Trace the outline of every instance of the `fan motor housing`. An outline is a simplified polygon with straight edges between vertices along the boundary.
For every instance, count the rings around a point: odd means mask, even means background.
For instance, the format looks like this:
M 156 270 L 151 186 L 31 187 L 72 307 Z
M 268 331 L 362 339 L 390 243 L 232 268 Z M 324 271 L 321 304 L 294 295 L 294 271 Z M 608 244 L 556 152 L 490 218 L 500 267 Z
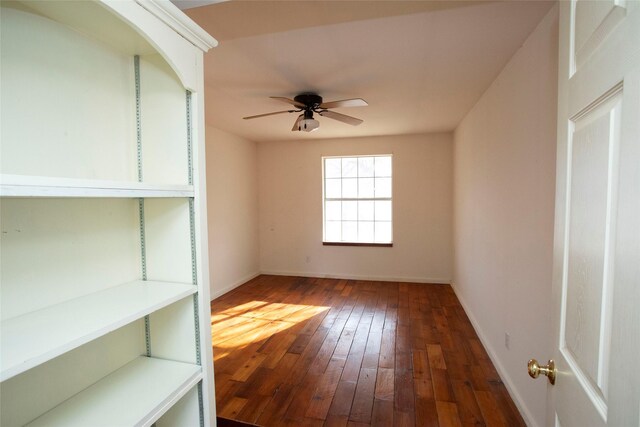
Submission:
M 323 103 L 323 98 L 317 94 L 309 93 L 304 93 L 294 97 L 295 101 L 305 104 L 309 108 L 313 108 L 318 106 Z

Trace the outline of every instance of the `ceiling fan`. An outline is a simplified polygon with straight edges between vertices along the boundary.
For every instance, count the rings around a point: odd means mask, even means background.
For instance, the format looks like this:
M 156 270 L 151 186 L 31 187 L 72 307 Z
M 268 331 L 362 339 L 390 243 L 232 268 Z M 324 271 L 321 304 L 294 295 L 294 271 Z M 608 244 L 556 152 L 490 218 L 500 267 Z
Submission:
M 329 102 L 323 102 L 322 96 L 312 93 L 302 93 L 291 99 L 284 97 L 269 97 L 292 105 L 298 108 L 296 109 L 275 112 L 245 117 L 243 119 L 251 119 L 286 113 L 303 112 L 297 118 L 292 128 L 292 131 L 303 131 L 310 132 L 318 129 L 320 123 L 312 117 L 314 113 L 355 126 L 361 124 L 363 120 L 329 110 L 330 108 L 351 107 L 368 106 L 367 102 L 360 98 L 349 99 Z

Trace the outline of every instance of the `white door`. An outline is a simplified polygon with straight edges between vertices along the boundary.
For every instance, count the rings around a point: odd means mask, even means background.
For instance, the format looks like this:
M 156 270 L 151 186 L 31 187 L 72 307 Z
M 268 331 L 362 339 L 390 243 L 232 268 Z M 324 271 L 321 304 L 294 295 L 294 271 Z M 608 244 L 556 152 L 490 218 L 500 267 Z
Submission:
M 640 426 L 640 228 L 640 1 L 636 0 L 560 1 L 560 39 L 557 175 L 554 255 L 554 298 L 557 332 L 555 344 L 557 375 L 555 386 L 549 386 L 549 404 L 548 425 L 560 425 L 564 427 Z

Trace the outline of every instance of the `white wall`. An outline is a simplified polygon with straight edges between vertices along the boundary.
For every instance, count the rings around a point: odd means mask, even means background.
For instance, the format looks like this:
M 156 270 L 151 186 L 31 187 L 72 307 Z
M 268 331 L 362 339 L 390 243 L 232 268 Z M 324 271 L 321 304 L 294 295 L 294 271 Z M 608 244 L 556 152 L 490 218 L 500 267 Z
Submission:
M 267 142 L 259 144 L 259 195 L 260 269 L 262 273 L 349 278 L 449 283 L 451 278 L 452 169 L 452 134 L 441 134 L 393 136 L 324 140 L 304 140 L 289 142 Z M 322 246 L 322 179 L 321 156 L 346 155 L 393 154 L 394 169 L 393 184 L 393 226 L 394 244 L 393 248 Z
M 209 231 L 209 246 L 211 277 L 210 290 L 213 299 L 254 277 L 258 274 L 258 190 L 257 173 L 258 167 L 256 143 L 211 127 L 206 127 L 207 196 Z
M 526 371 L 527 359 L 534 357 L 545 361 L 552 356 L 551 335 L 551 286 L 554 207 L 557 81 L 557 6 L 554 6 L 457 128 L 454 137 L 454 288 L 513 397 L 530 425 L 544 425 L 547 380 L 530 380 Z M 511 334 L 510 349 L 505 348 L 505 333 Z

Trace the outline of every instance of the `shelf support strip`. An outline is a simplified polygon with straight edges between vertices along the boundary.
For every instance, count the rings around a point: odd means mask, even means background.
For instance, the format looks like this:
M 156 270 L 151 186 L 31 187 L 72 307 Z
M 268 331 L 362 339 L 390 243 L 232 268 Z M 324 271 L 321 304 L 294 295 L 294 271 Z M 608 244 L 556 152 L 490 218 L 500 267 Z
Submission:
M 142 153 L 142 140 L 141 109 L 140 60 L 139 55 L 134 55 L 134 62 L 135 89 L 136 107 L 136 131 L 137 153 L 137 162 L 138 182 L 143 182 Z M 139 198 L 139 220 L 140 232 L 141 254 L 141 260 L 142 280 L 147 281 L 146 248 L 145 225 L 144 198 Z M 149 314 L 144 317 L 145 331 L 145 339 L 146 353 L 147 357 L 151 357 L 150 322 Z
M 186 94 L 187 138 L 188 162 L 188 184 L 193 186 L 193 168 L 192 113 L 192 92 L 187 89 Z M 195 287 L 198 285 L 197 265 L 196 256 L 195 215 L 194 198 L 189 198 L 189 205 L 190 234 L 192 263 L 192 281 Z M 197 365 L 202 365 L 201 357 L 199 303 L 198 299 L 199 295 L 197 292 L 193 297 L 195 332 L 196 355 Z M 205 427 L 202 382 L 201 380 L 197 386 L 198 399 L 200 419 L 200 427 Z

